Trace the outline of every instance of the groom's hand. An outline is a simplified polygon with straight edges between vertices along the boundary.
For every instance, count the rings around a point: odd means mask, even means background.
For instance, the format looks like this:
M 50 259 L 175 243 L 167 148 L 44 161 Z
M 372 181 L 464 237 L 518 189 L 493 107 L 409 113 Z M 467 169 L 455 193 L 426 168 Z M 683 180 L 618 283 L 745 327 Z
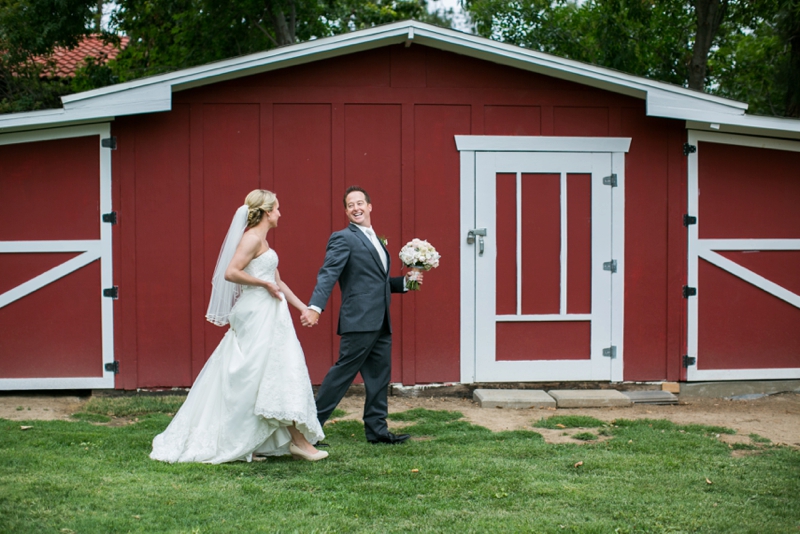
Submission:
M 304 326 L 311 327 L 316 325 L 319 319 L 319 314 L 314 310 L 310 309 L 306 309 L 301 315 L 301 324 Z

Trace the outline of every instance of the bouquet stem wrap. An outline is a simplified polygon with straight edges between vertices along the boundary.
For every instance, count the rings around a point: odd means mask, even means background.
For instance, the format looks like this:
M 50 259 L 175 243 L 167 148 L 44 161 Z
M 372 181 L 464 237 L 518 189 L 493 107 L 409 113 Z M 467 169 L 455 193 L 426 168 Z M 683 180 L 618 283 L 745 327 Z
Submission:
M 402 262 L 410 271 L 406 277 L 406 288 L 410 290 L 419 290 L 421 282 L 419 280 L 421 271 L 426 271 L 438 267 L 440 258 L 440 255 L 433 246 L 426 241 L 415 238 L 404 246 L 400 252 L 400 258 Z

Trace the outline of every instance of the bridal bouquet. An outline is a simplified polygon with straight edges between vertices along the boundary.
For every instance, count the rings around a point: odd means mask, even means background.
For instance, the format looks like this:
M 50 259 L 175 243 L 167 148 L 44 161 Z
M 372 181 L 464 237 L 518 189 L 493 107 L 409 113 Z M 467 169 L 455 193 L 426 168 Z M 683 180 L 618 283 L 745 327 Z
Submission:
M 420 286 L 418 279 L 419 272 L 422 270 L 429 270 L 439 266 L 440 255 L 433 246 L 426 241 L 414 238 L 401 249 L 399 256 L 403 264 L 412 270 L 407 279 L 406 287 L 410 290 L 418 290 Z

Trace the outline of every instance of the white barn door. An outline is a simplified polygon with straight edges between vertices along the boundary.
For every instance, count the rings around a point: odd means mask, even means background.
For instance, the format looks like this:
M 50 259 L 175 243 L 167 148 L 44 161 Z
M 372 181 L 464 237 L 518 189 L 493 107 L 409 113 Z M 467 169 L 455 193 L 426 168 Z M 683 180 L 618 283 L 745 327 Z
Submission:
M 689 143 L 696 148 L 688 157 L 688 210 L 693 219 L 688 226 L 688 248 L 687 293 L 687 358 L 685 362 L 687 380 L 739 380 L 800 378 L 800 209 L 800 142 L 696 131 L 689 131 Z
M 113 332 L 113 294 L 104 297 L 104 290 L 113 290 L 111 222 L 103 222 L 103 215 L 111 213 L 111 149 L 102 146 L 102 140 L 110 136 L 108 123 L 0 135 L 0 268 L 4 275 L 0 285 L 0 390 L 114 388 L 115 382 Z
M 622 322 L 624 157 L 629 141 L 625 139 L 480 137 L 456 137 L 462 156 L 462 289 L 462 382 L 582 380 L 622 380 Z

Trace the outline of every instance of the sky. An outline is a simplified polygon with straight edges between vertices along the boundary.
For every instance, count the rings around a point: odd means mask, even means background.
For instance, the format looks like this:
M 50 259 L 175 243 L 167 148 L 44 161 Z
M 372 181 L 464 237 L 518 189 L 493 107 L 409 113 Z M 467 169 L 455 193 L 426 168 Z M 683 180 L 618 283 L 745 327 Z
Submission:
M 467 22 L 466 18 L 458 0 L 429 0 L 428 3 L 430 12 L 436 11 L 440 9 L 448 9 L 452 8 L 454 11 L 454 18 L 453 25 L 454 29 L 461 31 L 469 32 L 470 28 Z

